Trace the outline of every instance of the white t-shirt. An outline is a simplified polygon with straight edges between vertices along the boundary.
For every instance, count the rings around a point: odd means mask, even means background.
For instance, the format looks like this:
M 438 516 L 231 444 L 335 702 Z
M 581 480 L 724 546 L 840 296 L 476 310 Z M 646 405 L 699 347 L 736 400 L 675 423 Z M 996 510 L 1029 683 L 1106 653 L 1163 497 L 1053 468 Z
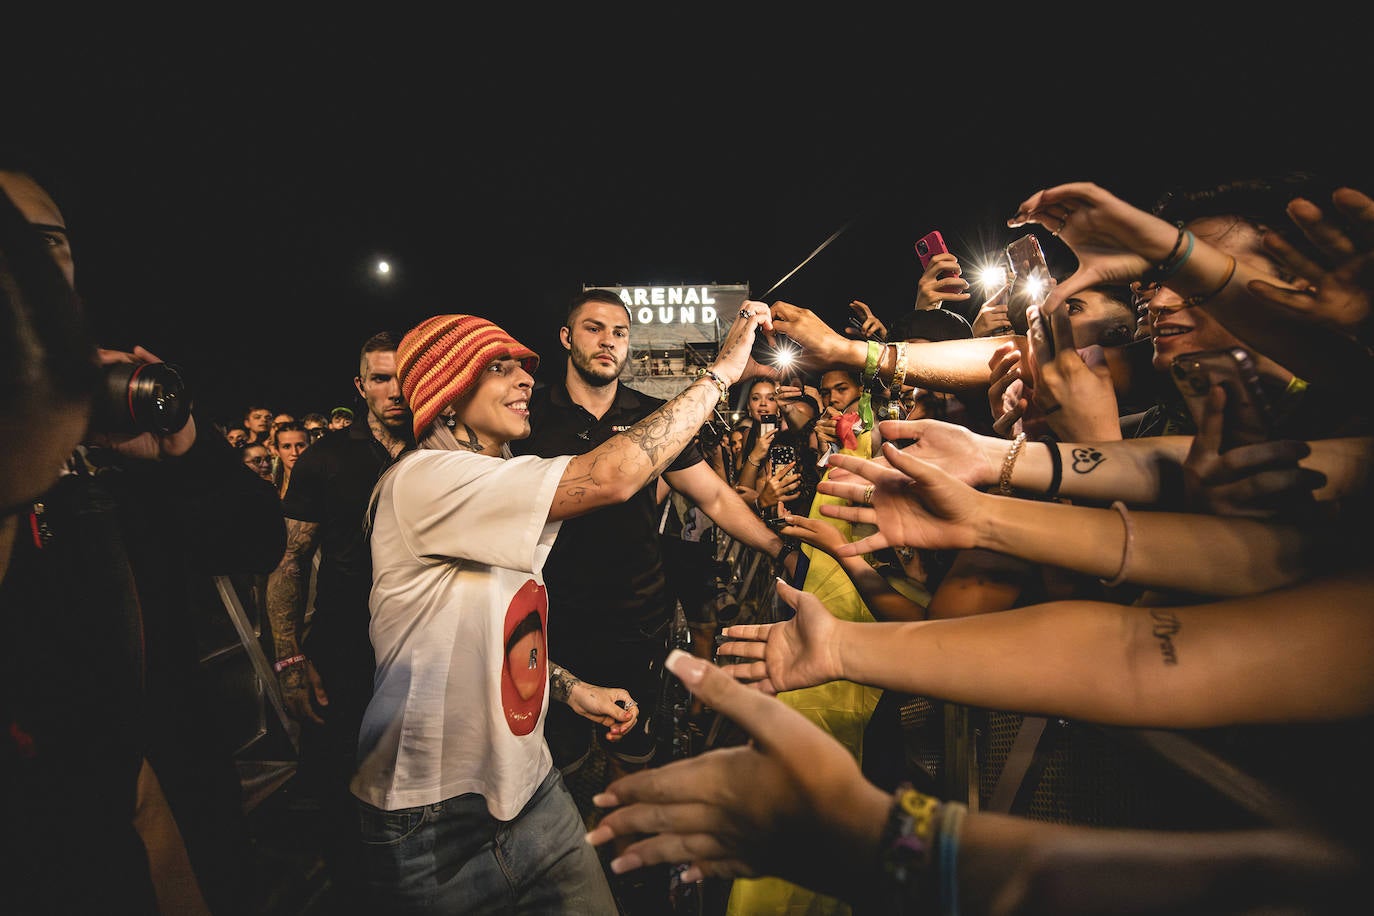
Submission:
M 371 544 L 373 571 L 370 632 L 377 663 L 374 691 L 360 730 L 359 769 L 351 784 L 354 795 L 385 811 L 431 804 L 465 793 L 482 794 L 493 817 L 510 821 L 523 808 L 553 764 L 542 731 L 547 705 L 547 603 L 541 570 L 562 524 L 546 518 L 569 456 L 502 459 L 467 452 L 423 449 L 404 456 L 378 481 Z

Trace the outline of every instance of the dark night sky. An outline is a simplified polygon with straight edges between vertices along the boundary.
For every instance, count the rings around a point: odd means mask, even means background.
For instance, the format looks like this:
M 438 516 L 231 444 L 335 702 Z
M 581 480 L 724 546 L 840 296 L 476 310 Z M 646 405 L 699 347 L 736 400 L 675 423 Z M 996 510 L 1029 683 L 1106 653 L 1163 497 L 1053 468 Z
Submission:
M 849 298 L 862 298 L 884 317 L 911 306 L 919 273 L 911 244 L 934 227 L 966 263 L 1019 235 L 1003 222 L 1037 188 L 1067 180 L 1090 179 L 1143 206 L 1164 188 L 1297 166 L 1334 171 L 1360 159 L 1371 84 L 1367 63 L 1324 49 L 1285 74 L 1243 42 L 1207 40 L 1207 62 L 1131 64 L 1129 42 L 1013 55 L 963 36 L 944 53 L 887 22 L 817 22 L 807 37 L 720 23 L 619 24 L 625 33 L 587 28 L 576 34 L 546 20 L 537 35 L 413 22 L 344 35 L 342 27 L 263 25 L 247 41 L 215 26 L 171 23 L 133 38 L 95 29 L 84 40 L 58 33 L 6 55 L 6 139 L 47 156 L 71 181 L 62 203 L 72 232 L 81 288 L 110 346 L 141 344 L 184 367 L 208 418 L 231 419 L 252 400 L 298 412 L 349 402 L 358 345 L 377 328 L 403 330 L 436 312 L 475 312 L 497 321 L 545 356 L 545 376 L 561 367 L 556 333 L 566 301 L 585 284 L 745 283 L 760 296 L 838 228 L 849 228 L 770 297 L 807 305 L 843 327 Z M 382 253 L 398 267 L 387 287 L 368 278 L 367 265 Z M 1051 240 L 1045 247 L 1057 267 L 1064 252 Z

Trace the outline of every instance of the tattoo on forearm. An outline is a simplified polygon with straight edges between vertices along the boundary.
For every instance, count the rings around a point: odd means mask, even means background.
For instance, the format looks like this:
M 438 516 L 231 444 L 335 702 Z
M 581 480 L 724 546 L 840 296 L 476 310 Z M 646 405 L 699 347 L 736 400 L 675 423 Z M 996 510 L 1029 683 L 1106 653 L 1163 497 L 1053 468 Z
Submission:
M 1106 460 L 1105 456 L 1096 448 L 1080 446 L 1071 449 L 1072 462 L 1071 467 L 1074 472 L 1083 475 L 1090 473 Z
M 605 468 L 611 468 L 610 474 L 643 473 L 629 449 L 636 449 L 648 459 L 653 468 L 650 478 L 662 473 L 698 431 L 715 399 L 715 387 L 692 384 L 659 409 L 620 434 L 626 442 L 603 452 L 604 445 L 590 453 L 592 459 L 585 473 L 563 479 L 559 486 L 561 497 L 579 503 L 611 478 Z
M 1178 664 L 1177 652 L 1173 637 L 1177 635 L 1181 629 L 1181 623 L 1176 615 L 1172 611 L 1162 608 L 1156 608 L 1149 611 L 1152 622 L 1152 634 L 1159 643 L 1162 656 L 1165 664 L 1174 665 Z
M 579 678 L 557 664 L 550 663 L 549 670 L 549 679 L 552 699 L 568 704 L 572 689 L 581 682 Z

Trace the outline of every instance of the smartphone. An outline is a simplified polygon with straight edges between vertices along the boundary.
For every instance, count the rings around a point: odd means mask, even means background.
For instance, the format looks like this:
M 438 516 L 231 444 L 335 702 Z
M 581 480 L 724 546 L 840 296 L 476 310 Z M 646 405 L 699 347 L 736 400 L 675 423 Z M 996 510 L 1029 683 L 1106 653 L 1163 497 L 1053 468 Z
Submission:
M 771 415 L 761 415 L 758 421 L 760 429 L 759 430 L 760 435 L 766 435 L 771 432 L 775 432 L 780 426 L 780 418 L 776 413 Z
M 1047 297 L 1050 287 L 1050 272 L 1038 239 L 1031 233 L 1010 242 L 1005 249 L 1008 272 L 1011 280 L 1007 308 L 1008 317 L 1016 333 L 1024 335 L 1028 329 L 1026 311 L 1030 305 L 1041 306 Z
M 795 448 L 789 444 L 775 444 L 769 448 L 769 460 L 775 468 L 797 461 L 797 454 Z
M 915 247 L 923 271 L 929 267 L 930 262 L 935 255 L 949 252 L 940 230 L 932 230 L 916 242 Z M 938 276 L 942 278 L 948 275 L 951 271 L 941 271 Z
M 784 517 L 769 517 L 766 521 L 766 523 L 770 529 L 776 532 L 781 530 L 789 524 Z
M 1253 444 L 1272 438 L 1272 415 L 1268 399 L 1261 386 L 1254 362 L 1249 352 L 1240 346 L 1222 349 L 1181 354 L 1171 363 L 1171 375 L 1197 423 L 1203 415 L 1206 396 L 1213 386 L 1220 385 L 1226 393 L 1220 451 L 1224 452 L 1239 445 Z

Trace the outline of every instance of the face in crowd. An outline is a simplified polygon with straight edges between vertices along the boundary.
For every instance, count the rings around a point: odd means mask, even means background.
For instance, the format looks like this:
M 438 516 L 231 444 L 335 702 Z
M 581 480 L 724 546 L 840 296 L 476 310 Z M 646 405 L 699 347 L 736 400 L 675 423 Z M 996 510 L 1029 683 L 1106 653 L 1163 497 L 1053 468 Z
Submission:
M 602 387 L 616 380 L 622 372 L 629 357 L 629 315 L 624 305 L 618 302 L 588 301 L 580 305 L 570 316 L 568 324 L 560 329 L 560 339 L 569 356 L 572 367 L 585 382 L 594 387 Z
M 770 380 L 760 379 L 754 381 L 749 390 L 746 406 L 749 416 L 756 421 L 763 415 L 778 415 L 778 405 L 776 397 L 776 383 Z
M 396 375 L 396 354 L 394 350 L 375 350 L 365 354 L 360 365 L 360 374 L 354 379 L 355 387 L 363 399 L 367 410 L 392 435 L 398 438 L 409 438 L 412 421 L 412 414 L 403 397 L 399 380 Z M 353 423 L 352 418 L 344 417 L 341 424 L 338 418 L 330 418 L 330 428 L 345 428 Z
M 272 481 L 272 468 L 271 455 L 267 446 L 258 443 L 245 446 L 242 450 L 241 459 L 244 465 L 264 479 L 270 482 Z
M 1201 307 L 1182 307 L 1182 298 L 1167 286 L 1142 291 L 1145 327 L 1154 342 L 1153 366 L 1158 371 L 1167 371 L 1175 357 L 1184 353 L 1245 345 Z M 1242 263 L 1257 269 L 1277 285 L 1300 289 L 1306 282 L 1289 272 L 1264 250 L 1261 244 L 1263 230 L 1249 222 L 1233 217 L 1201 217 L 1188 223 L 1186 227 L 1196 235 Z
M 278 429 L 276 439 L 276 452 L 279 462 L 288 474 L 310 442 L 309 435 L 303 428 L 290 426 Z
M 823 374 L 818 385 L 824 407 L 832 408 L 839 413 L 844 413 L 859 400 L 863 390 L 849 373 L 841 370 L 832 370 Z
M 254 408 L 246 414 L 244 423 L 246 430 L 259 441 L 263 440 L 269 431 L 273 416 L 272 412 L 266 408 Z

